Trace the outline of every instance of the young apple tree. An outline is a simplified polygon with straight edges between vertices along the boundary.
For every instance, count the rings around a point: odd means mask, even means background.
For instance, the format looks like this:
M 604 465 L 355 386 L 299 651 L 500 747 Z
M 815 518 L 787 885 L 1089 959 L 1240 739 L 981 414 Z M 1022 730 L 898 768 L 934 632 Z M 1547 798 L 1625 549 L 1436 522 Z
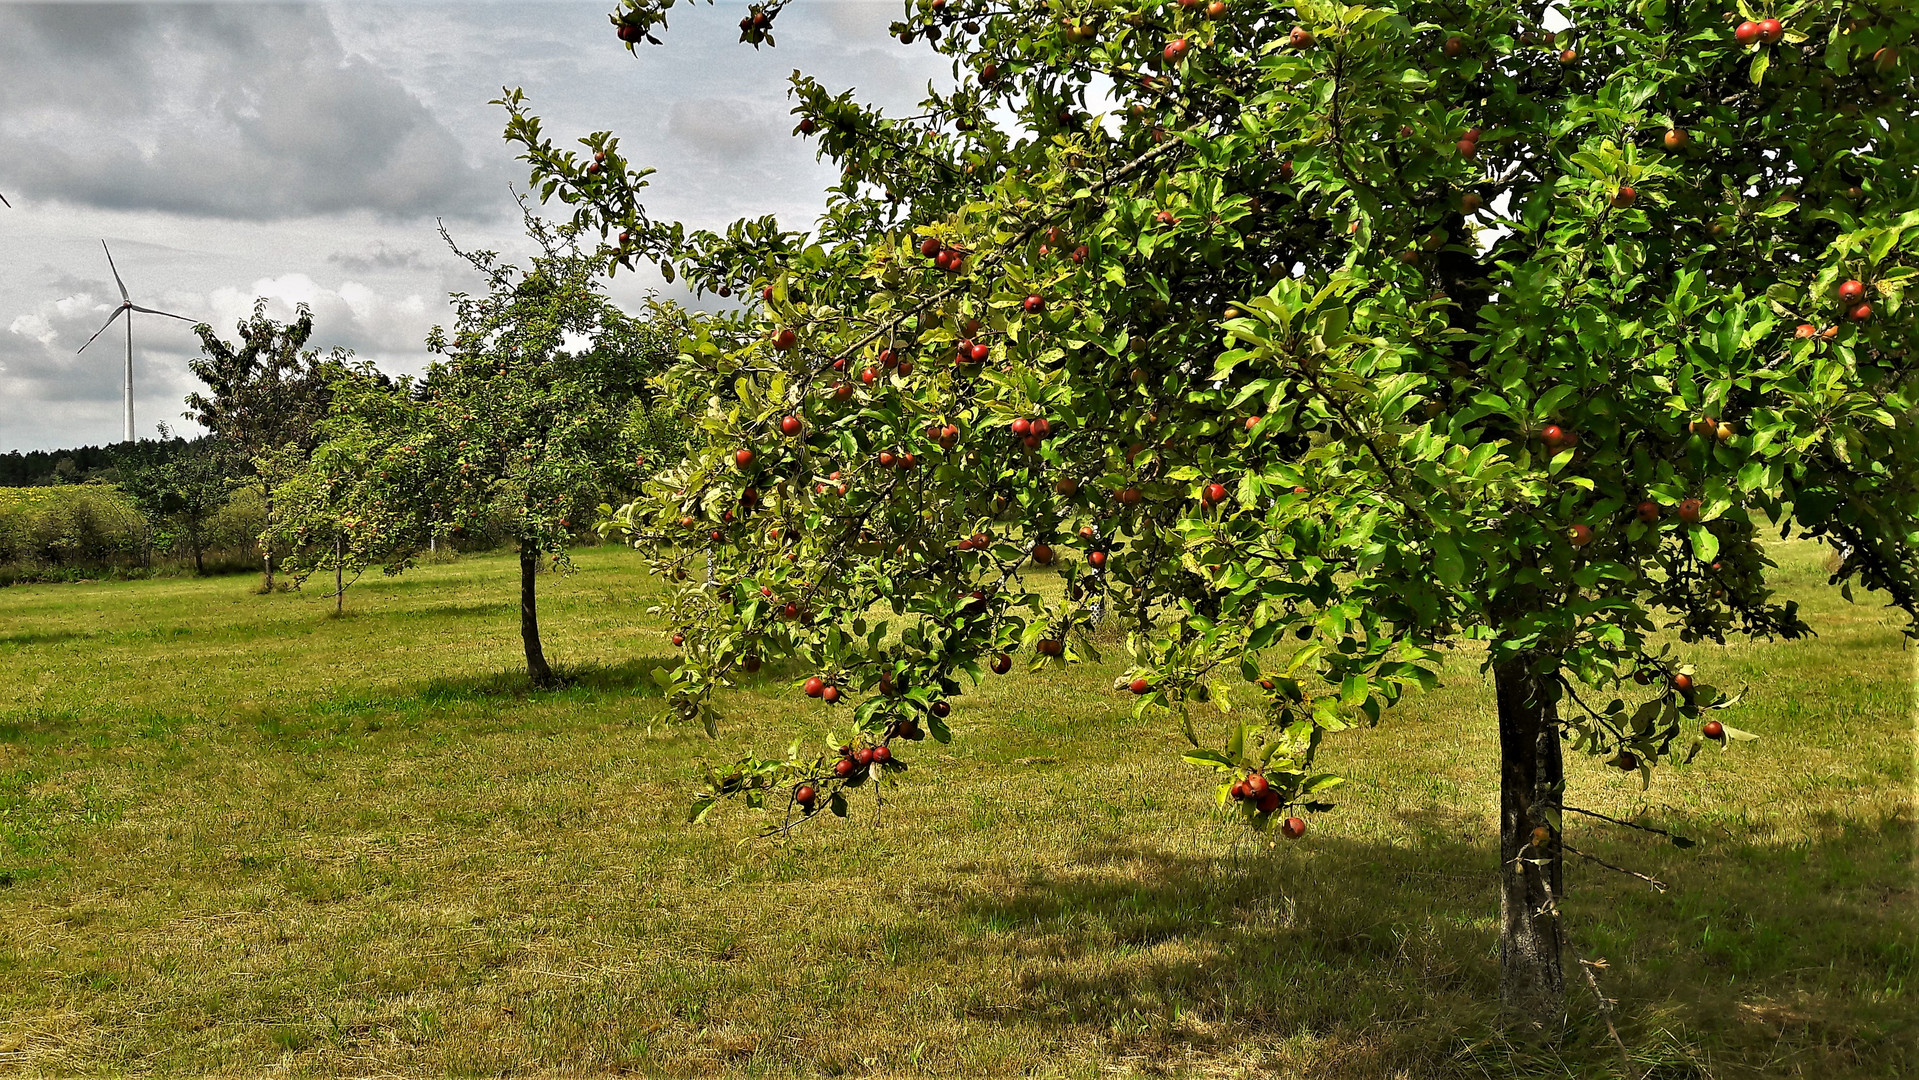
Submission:
M 628 434 L 634 403 L 650 396 L 645 382 L 668 364 L 686 319 L 669 305 L 655 305 L 645 320 L 626 315 L 604 295 L 597 257 L 577 250 L 571 226 L 554 227 L 528 216 L 528 232 L 540 249 L 526 268 L 503 262 L 495 252 L 459 252 L 488 282 L 484 295 L 454 294 L 454 328 L 434 327 L 426 344 L 438 357 L 421 379 L 388 380 L 367 368 L 335 382 L 336 414 L 325 425 L 331 439 L 314 458 L 313 475 L 323 522 L 360 546 L 342 546 L 342 558 L 384 561 L 390 573 L 400 571 L 432 534 L 456 539 L 477 523 L 505 516 L 520 555 L 520 626 L 528 676 L 538 686 L 556 682 L 542 645 L 537 611 L 537 577 L 548 558 L 556 569 L 569 567 L 568 548 L 603 503 L 636 489 L 643 461 L 632 451 Z
M 329 409 L 331 381 L 345 369 L 349 353 L 337 348 L 326 354 L 305 347 L 313 332 L 313 316 L 304 303 L 298 306 L 293 320 L 284 324 L 267 316 L 264 297 L 256 302 L 251 317 L 237 324 L 238 344 L 228 344 L 206 323 L 194 327 L 202 343 L 202 355 L 189 360 L 189 367 L 206 388 L 186 395 L 187 416 L 214 435 L 214 446 L 225 458 L 230 477 L 245 477 L 260 490 L 267 521 L 260 540 L 264 563 L 263 592 L 275 590 L 275 537 L 279 489 L 284 478 L 299 470 L 318 440 L 316 425 Z
M 962 677 L 1090 657 L 1089 619 L 1106 610 L 1130 625 L 1128 690 L 1178 723 L 1233 813 L 1296 838 L 1335 780 L 1319 759 L 1327 733 L 1374 722 L 1410 688 L 1432 685 L 1444 647 L 1482 641 L 1499 702 L 1502 1002 L 1534 1022 L 1562 1013 L 1562 755 L 1587 753 L 1642 777 L 1744 733 L 1708 715 L 1734 702 L 1669 644 L 1806 632 L 1794 606 L 1774 599 L 1760 529 L 1830 538 L 1846 552 L 1839 573 L 1918 611 L 1912 311 L 1902 294 L 1919 272 L 1919 136 L 1907 43 L 1919 11 L 1892 3 L 1804 3 L 1778 21 L 1701 4 L 1476 0 L 1385 5 L 926 0 L 909 5 L 894 34 L 951 57 L 957 86 L 897 119 L 796 74 L 796 130 L 843 170 L 814 233 L 787 233 L 765 218 L 712 234 L 650 219 L 640 198 L 646 181 L 607 132 L 558 147 L 517 90 L 501 101 L 539 192 L 603 235 L 609 270 L 645 261 L 708 292 L 745 292 L 757 338 L 739 349 L 691 340 L 674 378 L 711 387 L 701 449 L 616 516 L 678 586 L 666 606 L 685 645 L 672 699 L 713 728 L 713 689 L 775 655 L 801 658 L 809 693 L 843 712 L 825 757 L 746 758 L 708 792 L 784 809 L 787 829 L 889 769 L 898 737 L 937 736 Z M 612 18 L 627 46 L 658 38 L 670 0 L 629 0 Z M 742 41 L 769 45 L 780 3 L 742 21 Z

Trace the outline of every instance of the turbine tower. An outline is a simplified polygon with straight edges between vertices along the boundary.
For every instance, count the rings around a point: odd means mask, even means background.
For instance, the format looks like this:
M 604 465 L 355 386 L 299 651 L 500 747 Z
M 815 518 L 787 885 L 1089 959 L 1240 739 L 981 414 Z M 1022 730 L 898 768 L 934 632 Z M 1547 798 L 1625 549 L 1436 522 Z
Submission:
M 88 346 L 110 327 L 114 320 L 126 314 L 125 409 L 124 441 L 132 443 L 135 439 L 133 408 L 133 358 L 130 311 L 167 316 L 191 323 L 191 319 L 171 313 L 145 307 L 133 303 L 112 259 L 110 251 L 103 239 L 103 247 L 123 300 L 106 322 L 77 352 L 83 353 Z

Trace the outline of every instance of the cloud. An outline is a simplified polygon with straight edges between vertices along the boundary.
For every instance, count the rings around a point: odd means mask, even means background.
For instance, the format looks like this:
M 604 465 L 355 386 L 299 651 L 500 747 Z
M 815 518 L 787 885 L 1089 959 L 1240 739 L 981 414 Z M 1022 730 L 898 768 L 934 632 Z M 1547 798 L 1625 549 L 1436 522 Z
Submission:
M 147 5 L 0 5 L 0 177 L 9 192 L 92 207 L 259 221 L 362 210 L 393 219 L 426 215 L 483 216 L 496 209 L 504 173 L 471 164 L 459 140 L 395 79 L 343 48 L 324 8 L 304 5 Z
M 425 270 L 432 266 L 418 248 L 394 249 L 381 240 L 377 240 L 362 254 L 336 251 L 327 257 L 328 262 L 352 272 L 411 270 Z

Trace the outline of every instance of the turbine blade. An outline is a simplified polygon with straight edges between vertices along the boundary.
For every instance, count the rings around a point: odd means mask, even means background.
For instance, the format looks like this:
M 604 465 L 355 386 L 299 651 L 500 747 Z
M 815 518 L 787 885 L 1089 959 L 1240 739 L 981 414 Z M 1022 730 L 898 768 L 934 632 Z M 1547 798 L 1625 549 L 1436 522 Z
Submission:
M 113 275 L 118 286 L 124 301 L 130 301 L 130 297 L 124 284 L 117 272 L 117 266 L 114 265 L 110 251 L 103 239 L 103 250 L 105 250 Z
M 127 305 L 115 309 L 104 325 L 77 351 L 76 355 L 83 352 L 95 340 L 111 326 L 114 321 L 127 311 Z
M 6 199 L 4 195 L 0 193 L 0 204 L 3 204 L 9 208 L 11 208 L 10 202 Z
M 145 313 L 161 315 L 178 319 L 182 321 L 195 322 L 194 320 L 172 313 L 149 308 L 134 304 L 129 304 L 132 310 Z

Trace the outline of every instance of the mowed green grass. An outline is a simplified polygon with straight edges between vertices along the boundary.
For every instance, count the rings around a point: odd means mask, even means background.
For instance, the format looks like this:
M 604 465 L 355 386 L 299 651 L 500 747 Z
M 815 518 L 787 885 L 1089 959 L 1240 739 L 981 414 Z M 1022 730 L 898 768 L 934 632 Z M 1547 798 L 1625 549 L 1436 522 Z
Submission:
M 656 587 L 628 552 L 583 551 L 580 575 L 542 580 L 547 652 L 575 676 L 567 690 L 530 694 L 519 677 L 512 558 L 473 557 L 353 588 L 344 620 L 319 595 L 255 595 L 251 578 L 5 588 L 0 604 L 0 1074 L 595 1075 L 1257 1076 L 1268 1077 L 1615 1076 L 1626 1070 L 1575 975 L 1575 1024 L 1557 1047 L 1513 1044 L 1495 1034 L 1495 737 L 1489 689 L 1463 653 L 1443 688 L 1329 744 L 1328 761 L 1353 779 L 1301 842 L 1250 841 L 1209 810 L 1209 778 L 1177 762 L 1178 739 L 1110 689 L 1115 664 L 993 679 L 955 704 L 953 745 L 916 744 L 878 822 L 863 796 L 850 820 L 818 820 L 781 846 L 757 839 L 766 817 L 727 807 L 697 828 L 682 823 L 697 761 L 816 739 L 835 719 L 773 672 L 728 697 L 721 742 L 670 722 L 645 673 L 671 658 L 664 631 L 643 612 Z M 1844 602 L 1825 583 L 1823 548 L 1797 541 L 1774 549 L 1820 638 L 1692 650 L 1711 682 L 1751 691 L 1730 720 L 1765 737 L 1659 775 L 1652 789 L 1583 757 L 1572 763 L 1572 803 L 1695 836 L 1690 852 L 1602 822 L 1571 820 L 1570 843 L 1671 883 L 1668 893 L 1586 864 L 1570 867 L 1569 925 L 1579 954 L 1595 960 L 1638 1074 L 1671 1077 L 1919 1076 L 1919 997 L 1915 996 L 1913 660 L 1889 611 Z

